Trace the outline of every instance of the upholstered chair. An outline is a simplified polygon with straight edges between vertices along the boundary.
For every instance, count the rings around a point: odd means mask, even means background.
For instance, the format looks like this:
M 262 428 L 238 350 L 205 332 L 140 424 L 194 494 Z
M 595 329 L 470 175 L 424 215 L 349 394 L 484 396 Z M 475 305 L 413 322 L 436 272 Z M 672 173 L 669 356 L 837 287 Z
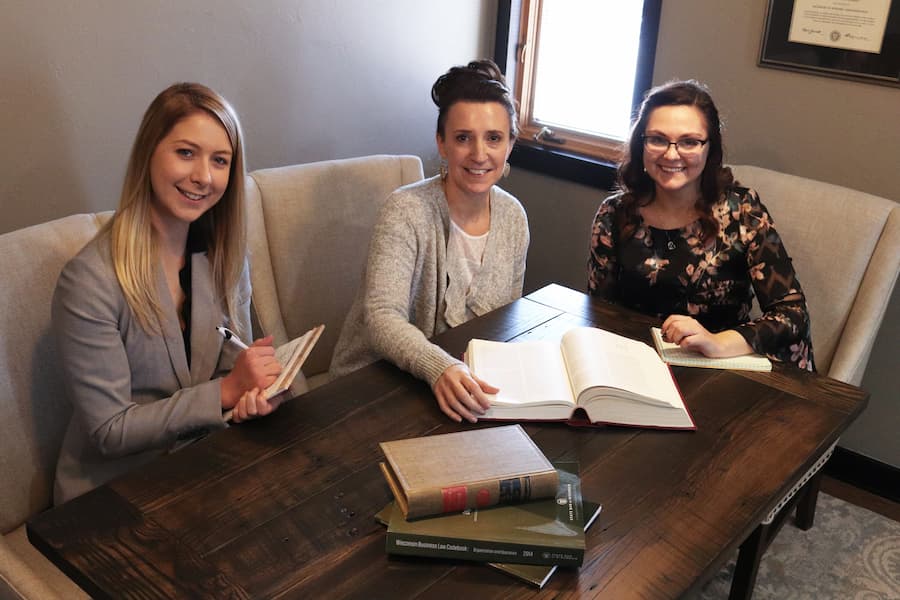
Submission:
M 32 546 L 26 536 L 24 523 L 29 517 L 51 506 L 54 475 L 57 456 L 71 412 L 56 364 L 55 351 L 50 329 L 50 303 L 57 279 L 63 265 L 90 240 L 112 213 L 78 214 L 0 235 L 0 357 L 0 406 L 3 417 L 0 421 L 0 557 L 0 598 L 68 599 L 88 596 Z
M 900 269 L 900 204 L 894 201 L 839 186 L 752 166 L 732 166 L 735 177 L 741 184 L 756 189 L 769 212 L 790 256 L 805 294 L 812 324 L 812 339 L 818 373 L 855 385 L 861 382 L 872 347 L 888 306 Z M 822 467 L 832 452 L 833 447 L 825 451 L 813 467 L 787 495 L 741 547 L 730 598 L 749 598 L 752 592 L 759 560 L 791 509 L 797 506 L 797 525 L 806 530 L 812 526 Z
M 395 188 L 423 179 L 422 163 L 417 156 L 376 155 L 259 170 L 249 174 L 247 196 L 254 315 L 260 334 L 273 334 L 277 346 L 320 324 L 325 324 L 325 331 L 302 368 L 309 384 L 298 377 L 291 389 L 296 394 L 325 381 L 333 350 L 364 270 L 371 233 L 379 206 Z

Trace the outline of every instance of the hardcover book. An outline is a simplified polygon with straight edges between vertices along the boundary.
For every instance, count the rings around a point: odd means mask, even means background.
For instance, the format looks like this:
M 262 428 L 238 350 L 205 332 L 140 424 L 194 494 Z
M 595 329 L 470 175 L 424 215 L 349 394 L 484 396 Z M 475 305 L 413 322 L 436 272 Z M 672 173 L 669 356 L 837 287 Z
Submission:
M 606 424 L 691 430 L 696 428 L 678 389 L 670 369 L 648 344 L 592 327 L 576 327 L 563 334 L 561 341 L 529 341 L 505 343 L 476 339 L 471 340 L 466 350 L 466 361 L 474 374 L 501 390 L 491 397 L 491 407 L 478 419 L 564 421 L 574 425 Z M 579 416 L 580 410 L 586 414 L 587 419 Z
M 581 497 L 581 488 L 576 464 L 560 464 L 558 489 L 555 498 L 521 504 L 469 510 L 455 514 L 413 521 L 405 520 L 396 505 L 390 517 L 385 547 L 389 554 L 447 558 L 485 562 L 504 562 L 520 564 L 580 566 L 583 560 L 585 545 L 585 515 Z
M 660 328 L 652 327 L 651 334 L 657 350 L 662 360 L 671 365 L 708 368 L 759 371 L 767 372 L 772 370 L 772 364 L 767 357 L 757 354 L 751 354 L 726 358 L 713 358 L 707 357 L 700 353 L 684 349 L 673 343 L 664 340 Z
M 533 565 L 509 563 L 487 563 L 487 566 L 512 576 L 535 586 L 540 589 L 546 584 L 558 568 L 558 565 Z M 584 525 L 585 533 L 589 529 L 599 515 L 601 510 L 601 505 L 587 500 L 583 500 L 583 504 L 586 521 Z
M 551 463 L 520 426 L 512 425 L 385 442 L 379 444 L 388 462 L 380 465 L 403 517 L 408 519 L 543 498 L 551 498 L 556 494 L 559 478 Z

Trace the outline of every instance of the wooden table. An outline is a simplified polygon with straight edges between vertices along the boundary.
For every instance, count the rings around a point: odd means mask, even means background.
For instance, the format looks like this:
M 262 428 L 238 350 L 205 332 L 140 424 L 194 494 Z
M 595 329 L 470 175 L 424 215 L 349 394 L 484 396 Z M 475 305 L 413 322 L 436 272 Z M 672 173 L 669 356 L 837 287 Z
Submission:
M 522 598 L 533 597 L 674 598 L 697 588 L 715 574 L 779 500 L 864 408 L 867 395 L 855 386 L 777 366 L 773 374 L 677 368 L 673 371 L 698 428 L 694 433 L 623 428 L 578 429 L 559 424 L 527 424 L 526 429 L 550 459 L 576 459 L 580 462 L 584 496 L 604 505 L 600 518 L 588 533 L 585 563 L 580 570 L 560 570 L 541 591 L 479 564 L 386 556 L 384 531 L 372 518 L 392 497 L 377 467 L 380 441 L 461 430 L 474 426 L 454 424 L 440 413 L 427 385 L 381 361 L 287 403 L 273 416 L 222 431 L 27 522 L 30 541 L 93 596 L 121 598 L 202 597 L 227 598 Z M 441 335 L 436 341 L 457 356 L 471 337 L 501 340 L 556 337 L 573 325 L 594 325 L 649 342 L 649 318 L 593 301 L 582 293 L 550 285 L 522 299 Z

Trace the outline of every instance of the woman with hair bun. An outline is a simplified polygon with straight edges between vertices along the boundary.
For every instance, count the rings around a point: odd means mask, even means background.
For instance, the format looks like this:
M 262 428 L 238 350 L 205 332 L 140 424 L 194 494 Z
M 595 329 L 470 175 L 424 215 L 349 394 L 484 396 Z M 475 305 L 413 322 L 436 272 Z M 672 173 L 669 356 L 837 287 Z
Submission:
M 474 421 L 490 404 L 486 395 L 499 391 L 470 373 L 466 365 L 427 340 L 433 336 L 521 297 L 529 237 L 526 213 L 515 198 L 495 185 L 509 169 L 507 161 L 518 133 L 515 106 L 500 69 L 489 59 L 451 68 L 433 84 L 431 96 L 438 109 L 436 144 L 442 160 L 441 174 L 396 190 L 386 201 L 375 226 L 363 282 L 344 325 L 329 373 L 335 378 L 383 358 L 430 384 L 441 410 L 454 421 Z
M 62 503 L 213 430 L 226 427 L 225 413 L 232 410 L 234 422 L 265 415 L 276 408 L 284 396 L 265 398 L 259 391 L 273 382 L 281 370 L 268 336 L 243 349 L 219 336 L 216 326 L 227 326 L 243 336 L 250 336 L 250 285 L 245 243 L 243 142 L 238 117 L 226 100 L 210 88 L 196 83 L 177 83 L 162 91 L 146 109 L 129 157 L 118 210 L 92 241 L 67 263 L 58 279 L 52 303 L 52 324 L 62 374 L 73 411 L 58 459 L 53 501 Z
M 706 87 L 694 81 L 674 81 L 650 90 L 632 127 L 618 171 L 619 191 L 601 204 L 593 222 L 588 285 L 590 294 L 663 319 L 663 338 L 710 357 L 729 357 L 754 352 L 814 372 L 809 317 L 802 289 L 770 215 L 754 190 L 740 186 L 724 163 L 720 116 Z M 763 314 L 757 319 L 749 318 L 754 292 Z

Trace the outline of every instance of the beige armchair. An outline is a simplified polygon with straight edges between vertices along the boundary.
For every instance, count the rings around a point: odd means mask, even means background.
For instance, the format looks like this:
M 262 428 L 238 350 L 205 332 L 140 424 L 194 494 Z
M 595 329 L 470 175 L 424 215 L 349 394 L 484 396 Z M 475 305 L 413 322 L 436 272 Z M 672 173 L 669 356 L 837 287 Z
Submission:
M 812 337 L 816 366 L 821 374 L 856 385 L 861 382 L 875 338 L 881 324 L 900 270 L 900 203 L 846 188 L 753 166 L 732 166 L 734 174 L 742 185 L 756 189 L 769 211 L 791 257 L 805 294 L 812 324 Z M 801 483 L 787 495 L 741 547 L 729 598 L 750 598 L 759 561 L 793 506 L 797 505 L 797 526 L 808 530 L 812 525 L 820 480 L 820 469 L 832 452 L 833 447 L 823 453 L 813 468 L 801 478 Z
M 860 383 L 876 336 L 888 304 L 900 267 L 900 205 L 893 201 L 842 187 L 752 166 L 733 166 L 733 173 L 742 184 L 757 190 L 768 209 L 792 259 L 805 293 L 812 322 L 812 337 L 816 364 L 820 373 L 856 385 Z
M 423 179 L 421 160 L 415 156 L 377 155 L 253 171 L 248 178 L 248 211 L 254 315 L 261 333 L 274 335 L 276 345 L 286 342 L 319 323 L 326 324 L 325 331 L 302 369 L 312 388 L 325 380 L 335 345 L 364 269 L 369 242 L 377 211 L 384 199 L 396 188 Z M 306 383 L 295 383 L 292 391 L 299 394 L 306 390 Z
M 50 506 L 57 454 L 71 413 L 55 363 L 55 351 L 50 332 L 50 303 L 57 278 L 64 264 L 90 240 L 112 213 L 75 215 L 12 232 L 0 236 L 0 318 L 0 405 L 3 417 L 0 421 L 0 567 L 0 599 L 15 598 L 87 598 L 86 594 L 36 550 L 27 540 L 24 523 L 28 518 Z

